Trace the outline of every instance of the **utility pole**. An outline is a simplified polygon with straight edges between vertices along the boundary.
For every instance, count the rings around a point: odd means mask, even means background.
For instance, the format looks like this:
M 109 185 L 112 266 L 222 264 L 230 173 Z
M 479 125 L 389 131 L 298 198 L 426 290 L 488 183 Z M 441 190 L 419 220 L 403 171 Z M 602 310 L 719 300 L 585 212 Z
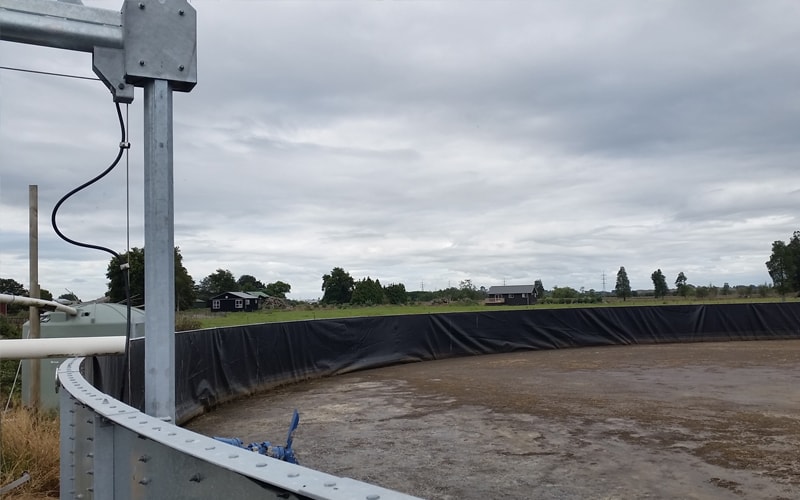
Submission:
M 38 185 L 29 185 L 29 297 L 35 299 L 40 299 L 40 291 L 38 273 Z M 38 358 L 30 360 L 31 373 L 29 401 L 33 408 L 38 410 L 40 406 L 41 390 L 40 360 Z M 40 326 L 39 309 L 35 306 L 29 306 L 29 339 L 40 339 Z

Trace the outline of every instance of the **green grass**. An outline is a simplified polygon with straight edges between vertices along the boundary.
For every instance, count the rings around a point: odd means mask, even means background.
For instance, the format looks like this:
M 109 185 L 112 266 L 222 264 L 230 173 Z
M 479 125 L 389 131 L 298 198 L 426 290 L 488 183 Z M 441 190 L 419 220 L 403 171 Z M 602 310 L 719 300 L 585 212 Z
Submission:
M 532 306 L 487 306 L 482 304 L 473 304 L 455 303 L 439 305 L 427 304 L 364 306 L 302 306 L 289 310 L 266 310 L 254 312 L 224 313 L 211 313 L 207 310 L 189 311 L 181 314 L 200 322 L 201 328 L 209 328 L 253 324 L 337 318 L 419 314 L 433 314 L 463 312 L 489 312 L 507 310 L 554 309 L 603 307 L 705 304 L 759 303 L 781 301 L 780 297 L 754 298 L 709 298 L 702 300 L 670 296 L 657 300 L 651 297 L 633 298 L 626 301 L 611 299 L 599 304 L 539 304 Z M 797 303 L 800 299 L 792 297 L 785 300 Z

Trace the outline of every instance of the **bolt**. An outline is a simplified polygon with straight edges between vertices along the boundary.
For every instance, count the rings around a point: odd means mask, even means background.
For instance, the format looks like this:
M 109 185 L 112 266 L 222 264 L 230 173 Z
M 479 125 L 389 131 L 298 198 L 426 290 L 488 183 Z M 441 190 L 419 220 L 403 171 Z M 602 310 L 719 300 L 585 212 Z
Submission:
M 140 66 L 144 66 L 145 65 L 145 61 L 143 60 L 139 60 L 139 64 Z
M 184 71 L 185 68 L 184 65 L 180 65 L 179 67 L 179 71 Z
M 258 469 L 259 468 L 267 467 L 267 463 L 266 463 L 260 462 L 262 463 L 258 463 L 255 465 Z
M 299 476 L 299 473 L 293 472 L 286 475 L 289 476 L 287 477 L 294 478 Z
M 148 478 L 141 478 L 143 479 L 139 480 L 139 484 L 146 485 L 150 483 L 152 481 Z
M 145 9 L 145 4 L 143 2 L 139 2 L 138 6 L 140 7 L 138 8 L 142 10 Z
M 336 483 L 331 481 L 332 482 L 325 482 L 324 485 L 326 487 L 332 487 L 336 485 Z
M 379 500 L 380 498 L 380 496 L 376 494 L 371 494 L 366 497 L 366 500 Z
M 182 16 L 185 14 L 184 10 L 180 9 L 182 10 L 179 10 L 179 15 Z
M 204 477 L 200 473 L 196 473 L 189 479 L 191 483 L 192 482 L 196 482 L 198 483 L 202 481 Z
M 149 461 L 151 457 L 147 455 L 141 455 L 138 460 L 141 462 L 145 463 Z
M 123 83 L 119 83 L 117 87 L 121 90 L 125 88 L 125 84 Z M 106 400 L 104 400 L 103 404 L 108 404 L 108 401 Z

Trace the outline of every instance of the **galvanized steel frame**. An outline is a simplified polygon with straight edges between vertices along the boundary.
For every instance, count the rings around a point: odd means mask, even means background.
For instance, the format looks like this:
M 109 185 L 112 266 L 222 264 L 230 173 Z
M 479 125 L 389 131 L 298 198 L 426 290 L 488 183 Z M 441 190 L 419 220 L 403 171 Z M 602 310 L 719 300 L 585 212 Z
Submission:
M 0 40 L 89 52 L 93 54 L 93 69 L 101 78 L 118 102 L 131 102 L 134 97 L 134 86 L 144 87 L 144 143 L 145 205 L 145 293 L 148 312 L 145 320 L 146 356 L 145 412 L 165 420 L 175 421 L 174 338 L 174 203 L 173 174 L 173 90 L 189 92 L 196 85 L 196 11 L 184 0 L 125 0 L 121 12 L 117 12 L 47 0 L 0 0 Z

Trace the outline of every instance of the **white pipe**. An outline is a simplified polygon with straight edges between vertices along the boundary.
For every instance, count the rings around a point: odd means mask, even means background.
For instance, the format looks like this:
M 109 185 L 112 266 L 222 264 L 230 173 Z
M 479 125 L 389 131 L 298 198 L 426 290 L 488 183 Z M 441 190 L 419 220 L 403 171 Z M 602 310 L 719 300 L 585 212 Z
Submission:
M 60 338 L 14 339 L 0 340 L 0 359 L 30 359 L 54 357 L 68 357 L 87 356 L 105 354 L 121 354 L 125 352 L 125 336 L 100 336 L 96 337 Z
M 52 309 L 64 312 L 73 316 L 77 316 L 79 312 L 75 308 L 53 301 L 44 300 L 5 294 L 0 294 L 0 303 L 12 304 L 17 303 L 24 306 L 32 306 L 47 309 Z

